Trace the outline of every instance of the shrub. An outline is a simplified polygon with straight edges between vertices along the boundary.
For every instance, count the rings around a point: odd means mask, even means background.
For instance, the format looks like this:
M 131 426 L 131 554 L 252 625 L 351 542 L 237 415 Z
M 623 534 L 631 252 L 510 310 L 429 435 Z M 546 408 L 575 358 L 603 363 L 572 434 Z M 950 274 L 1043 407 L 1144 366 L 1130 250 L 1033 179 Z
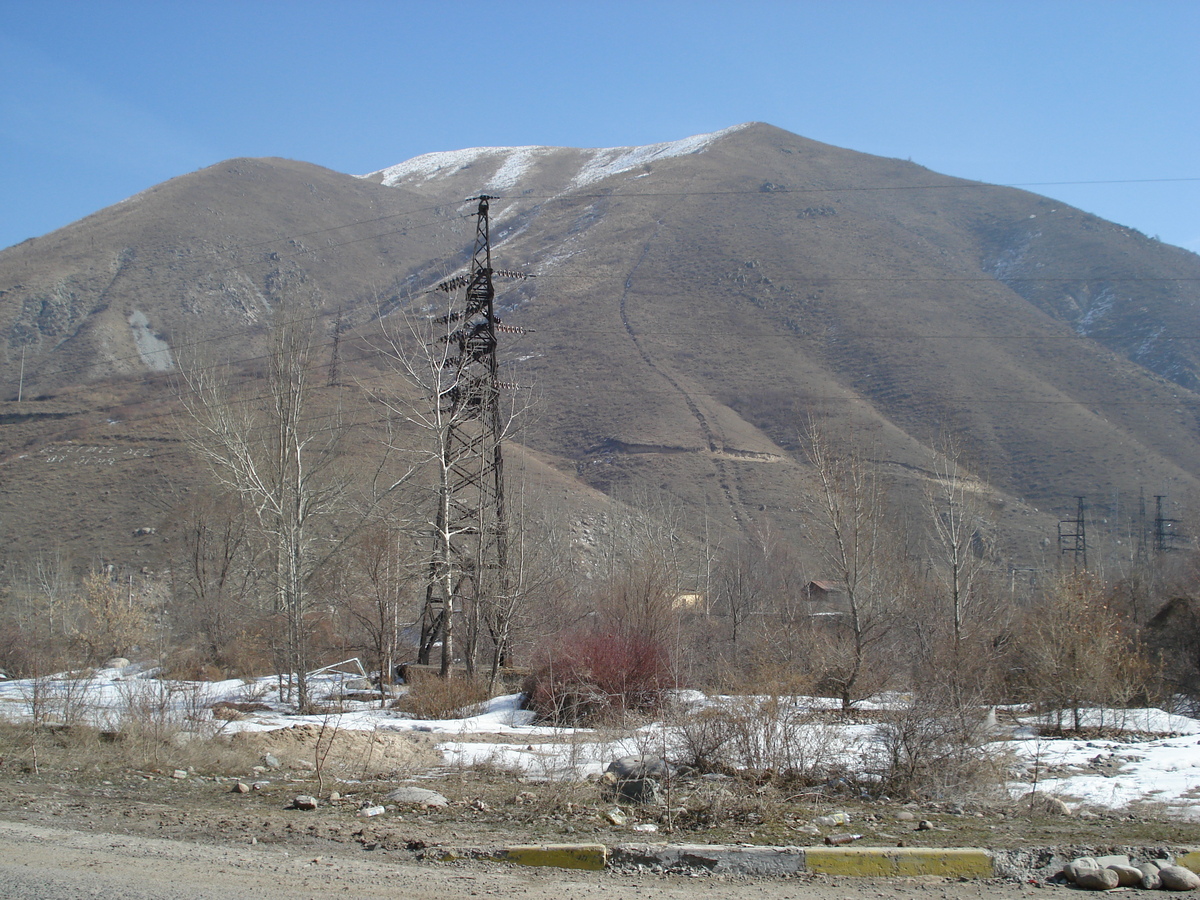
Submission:
M 881 787 L 893 795 L 934 798 L 959 797 L 996 792 L 1004 778 L 1006 753 L 994 742 L 991 711 L 988 707 L 965 705 L 931 691 L 915 698 L 913 703 L 877 728 L 873 736 L 875 771 Z
M 775 694 L 741 696 L 704 709 L 687 711 L 678 726 L 678 750 L 684 763 L 701 771 L 731 772 L 740 768 L 807 782 L 824 780 L 834 771 L 840 749 L 836 727 L 825 711 L 811 707 L 802 699 Z
M 486 680 L 466 677 L 446 678 L 430 675 L 413 679 L 407 691 L 394 702 L 393 708 L 418 718 L 427 719 L 441 719 L 462 718 L 472 713 L 476 707 L 490 698 L 491 694 Z
M 659 708 L 665 692 L 675 686 L 668 653 L 660 642 L 642 636 L 616 631 L 588 631 L 565 636 L 547 655 L 544 661 L 527 680 L 525 687 L 529 705 L 541 719 L 564 725 L 599 722 L 629 711 Z

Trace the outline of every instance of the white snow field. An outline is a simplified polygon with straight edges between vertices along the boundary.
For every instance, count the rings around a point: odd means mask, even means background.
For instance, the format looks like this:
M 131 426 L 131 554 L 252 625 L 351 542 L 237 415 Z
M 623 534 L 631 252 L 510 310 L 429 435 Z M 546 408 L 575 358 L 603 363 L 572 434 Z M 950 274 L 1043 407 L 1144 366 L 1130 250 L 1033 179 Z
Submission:
M 126 717 L 156 715 L 185 729 L 211 733 L 249 730 L 266 731 L 304 724 L 329 724 L 347 730 L 421 732 L 440 736 L 438 747 L 449 766 L 493 765 L 544 779 L 580 778 L 600 772 L 615 757 L 636 753 L 677 754 L 685 739 L 677 722 L 707 707 L 733 706 L 748 708 L 763 697 L 708 697 L 693 691 L 678 692 L 675 704 L 683 709 L 670 725 L 658 722 L 625 731 L 551 727 L 534 724 L 534 713 L 521 709 L 520 693 L 493 698 L 462 718 L 424 721 L 367 702 L 344 700 L 339 714 L 300 716 L 289 713 L 275 677 L 215 682 L 190 682 L 162 680 L 154 668 L 131 666 L 56 675 L 38 680 L 0 680 L 0 718 L 12 722 L 77 722 L 117 731 Z M 1084 710 L 1082 724 L 1104 729 L 1105 739 L 1038 736 L 1038 728 L 1054 722 L 1010 707 L 1000 718 L 1013 724 L 997 727 L 995 748 L 1008 750 L 1017 762 L 1008 789 L 1014 798 L 1034 789 L 1062 799 L 1070 806 L 1113 810 L 1148 804 L 1170 816 L 1200 820 L 1200 720 L 1155 709 Z M 834 716 L 797 716 L 790 738 L 809 753 L 852 772 L 866 770 L 874 747 L 874 724 L 839 724 Z M 325 673 L 310 678 L 310 693 L 316 697 L 337 696 L 355 676 Z M 232 722 L 212 717 L 211 706 L 221 702 L 256 702 L 267 707 Z M 828 699 L 798 697 L 786 699 L 790 711 L 815 711 L 832 707 Z M 863 710 L 899 707 L 907 701 L 903 696 L 888 696 L 860 706 Z

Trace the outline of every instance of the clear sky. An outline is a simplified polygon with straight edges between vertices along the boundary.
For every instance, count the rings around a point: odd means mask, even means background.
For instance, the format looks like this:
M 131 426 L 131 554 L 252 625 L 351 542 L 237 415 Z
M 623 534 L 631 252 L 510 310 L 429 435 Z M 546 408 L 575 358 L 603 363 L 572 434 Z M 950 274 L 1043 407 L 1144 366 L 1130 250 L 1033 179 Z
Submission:
M 748 121 L 764 121 L 816 140 L 879 155 L 911 159 L 939 172 L 1001 184 L 1047 183 L 1031 189 L 1200 252 L 1200 3 L 1195 0 L 1006 0 L 793 0 L 635 0 L 528 2 L 524 0 L 276 0 L 0 0 L 0 248 L 52 230 L 161 181 L 236 156 L 282 156 L 360 175 L 429 151 L 499 145 L 623 146 L 672 140 Z

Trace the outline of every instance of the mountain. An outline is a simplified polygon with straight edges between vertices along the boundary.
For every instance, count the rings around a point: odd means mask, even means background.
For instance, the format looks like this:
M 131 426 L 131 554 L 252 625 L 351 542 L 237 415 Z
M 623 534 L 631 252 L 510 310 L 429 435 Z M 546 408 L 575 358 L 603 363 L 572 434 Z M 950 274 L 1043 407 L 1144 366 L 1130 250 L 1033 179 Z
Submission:
M 0 375 L 8 401 L 0 405 L 0 537 L 15 551 L 58 537 L 96 555 L 157 554 L 153 540 L 132 533 L 170 514 L 164 496 L 199 480 L 170 427 L 171 367 L 203 350 L 254 365 L 266 312 L 290 296 L 316 303 L 350 380 L 388 380 L 372 349 L 381 319 L 427 309 L 432 285 L 465 265 L 474 235 L 472 196 L 490 194 L 494 265 L 537 277 L 499 286 L 503 319 L 527 332 L 504 337 L 505 378 L 533 387 L 537 405 L 520 437 L 541 480 L 596 503 L 592 489 L 623 497 L 645 484 L 676 499 L 690 528 L 770 529 L 803 546 L 807 481 L 800 436 L 810 416 L 854 440 L 895 479 L 897 498 L 917 503 L 940 435 L 953 434 L 974 474 L 987 480 L 1001 531 L 1015 560 L 1036 560 L 1079 495 L 1088 497 L 1095 536 L 1113 543 L 1135 530 L 1139 494 L 1169 496 L 1169 512 L 1182 518 L 1200 483 L 1198 317 L 1200 257 L 1036 194 L 943 176 L 913 163 L 864 155 L 755 123 L 666 144 L 629 148 L 480 148 L 425 155 L 359 178 L 284 159 L 234 160 L 172 180 L 56 232 L 0 252 Z M 114 463 L 76 466 L 84 448 Z

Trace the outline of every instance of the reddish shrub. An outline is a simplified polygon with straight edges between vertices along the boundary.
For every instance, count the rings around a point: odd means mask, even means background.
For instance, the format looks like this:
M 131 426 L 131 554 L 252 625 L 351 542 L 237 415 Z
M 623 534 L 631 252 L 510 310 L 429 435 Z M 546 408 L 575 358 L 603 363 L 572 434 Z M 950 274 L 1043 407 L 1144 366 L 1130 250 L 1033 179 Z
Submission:
M 559 724 L 575 724 L 598 721 L 629 710 L 655 708 L 660 702 L 664 691 L 674 686 L 668 652 L 661 643 L 638 635 L 610 631 L 598 632 L 592 631 L 572 634 L 564 637 L 529 678 L 525 686 L 529 706 L 543 719 Z

